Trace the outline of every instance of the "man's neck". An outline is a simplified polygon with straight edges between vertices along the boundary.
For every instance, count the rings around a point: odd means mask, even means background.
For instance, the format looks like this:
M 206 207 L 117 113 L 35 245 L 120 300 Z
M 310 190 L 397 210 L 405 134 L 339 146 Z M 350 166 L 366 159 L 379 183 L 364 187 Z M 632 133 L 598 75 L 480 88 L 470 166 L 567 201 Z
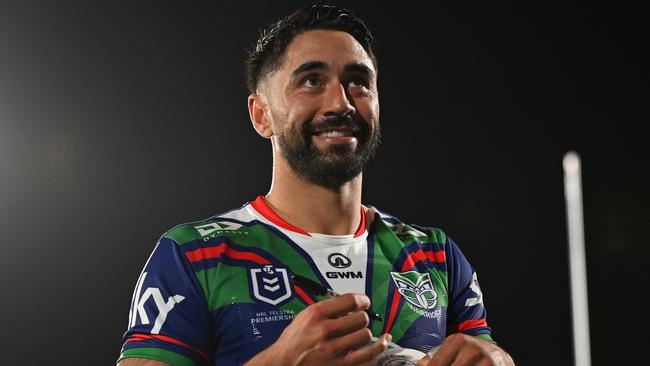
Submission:
M 361 174 L 343 185 L 337 190 L 328 189 L 314 184 L 297 175 L 291 171 L 283 159 L 276 159 L 273 171 L 273 180 L 271 188 L 265 198 L 270 207 L 281 217 L 291 224 L 308 232 L 332 235 L 346 235 L 355 233 L 361 221 L 361 196 L 362 178 Z

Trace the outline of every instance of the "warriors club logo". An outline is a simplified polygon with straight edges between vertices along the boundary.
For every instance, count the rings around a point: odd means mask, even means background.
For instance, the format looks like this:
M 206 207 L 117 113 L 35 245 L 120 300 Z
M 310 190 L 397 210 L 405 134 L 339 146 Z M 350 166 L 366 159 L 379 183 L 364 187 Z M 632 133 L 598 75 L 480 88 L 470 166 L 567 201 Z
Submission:
M 434 289 L 428 273 L 419 273 L 415 271 L 410 271 L 406 272 L 390 272 L 398 292 L 410 303 L 415 306 L 425 310 L 429 310 L 435 308 L 437 301 L 437 294 Z
M 265 265 L 261 268 L 256 268 L 250 269 L 250 279 L 252 284 L 253 296 L 256 299 L 272 305 L 276 305 L 291 297 L 291 288 L 289 282 L 289 277 L 286 268 L 277 268 L 272 265 Z

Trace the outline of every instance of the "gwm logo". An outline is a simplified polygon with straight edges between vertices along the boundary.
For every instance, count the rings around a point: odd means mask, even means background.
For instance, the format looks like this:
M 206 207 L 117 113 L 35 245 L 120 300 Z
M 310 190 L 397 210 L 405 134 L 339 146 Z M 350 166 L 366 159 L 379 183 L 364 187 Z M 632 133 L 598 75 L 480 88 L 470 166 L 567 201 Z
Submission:
M 338 253 L 333 253 L 328 256 L 328 263 L 332 266 L 336 268 L 346 268 L 350 266 L 351 265 L 351 261 L 349 258 L 342 254 Z
M 265 265 L 265 267 L 250 269 L 250 277 L 252 285 L 253 293 L 254 298 L 272 305 L 276 305 L 291 297 L 292 296 L 287 269 L 283 268 L 276 268 L 272 265 Z
M 333 253 L 328 256 L 328 263 L 333 267 L 338 269 L 342 269 L 347 268 L 351 266 L 352 262 L 348 257 L 342 254 L 338 253 Z M 346 279 L 363 278 L 363 273 L 360 271 L 343 271 L 339 272 L 335 271 L 326 271 L 326 277 L 332 279 Z
M 427 310 L 435 308 L 437 301 L 437 294 L 434 289 L 428 273 L 419 273 L 415 271 L 410 271 L 401 273 L 395 272 L 390 272 L 398 292 L 410 303 L 420 308 Z

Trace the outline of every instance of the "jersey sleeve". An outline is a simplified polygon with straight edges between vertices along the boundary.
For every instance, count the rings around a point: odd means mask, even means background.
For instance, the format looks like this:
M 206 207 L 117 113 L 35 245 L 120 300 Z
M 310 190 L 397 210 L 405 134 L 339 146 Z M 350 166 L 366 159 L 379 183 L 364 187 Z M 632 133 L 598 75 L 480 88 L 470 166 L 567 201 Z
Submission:
M 126 358 L 143 358 L 156 360 L 177 366 L 210 365 L 210 356 L 208 352 L 211 340 L 210 314 L 203 290 L 188 259 L 174 240 L 164 237 L 157 243 L 136 284 L 130 309 L 128 329 L 123 338 L 124 342 L 118 362 Z
M 477 275 L 475 271 L 454 241 L 447 237 L 447 242 L 445 247 L 448 269 L 449 301 L 447 318 L 448 334 L 460 332 L 470 335 L 476 336 L 494 343 L 491 337 L 491 328 L 487 325 L 486 316 L 486 310 L 484 306 L 482 293 L 478 282 Z

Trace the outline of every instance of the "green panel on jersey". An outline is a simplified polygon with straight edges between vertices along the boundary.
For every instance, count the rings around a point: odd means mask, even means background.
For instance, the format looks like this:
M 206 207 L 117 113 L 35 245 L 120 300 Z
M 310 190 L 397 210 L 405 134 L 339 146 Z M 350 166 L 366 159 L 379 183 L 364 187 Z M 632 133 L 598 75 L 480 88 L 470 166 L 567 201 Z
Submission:
M 287 266 L 293 272 L 320 283 L 317 276 L 305 258 L 274 232 L 270 230 L 265 226 L 260 224 L 249 226 L 242 226 L 234 230 L 219 230 L 206 236 L 218 239 L 223 238 L 240 246 L 255 248 L 258 253 L 260 249 L 275 258 L 281 259 L 282 265 Z M 242 286 L 242 279 L 247 279 L 250 274 L 246 268 L 230 266 L 220 263 L 217 267 L 196 272 L 205 293 L 211 311 L 224 305 L 232 303 L 232 297 L 239 297 L 238 303 L 250 303 L 254 302 L 250 297 L 247 281 L 246 286 Z M 183 233 L 184 237 L 177 239 L 182 241 L 196 237 L 189 234 L 192 230 L 185 230 L 182 226 L 172 230 L 176 236 Z M 208 223 L 214 225 L 214 220 Z M 192 226 L 193 231 L 198 233 Z
M 164 234 L 164 236 L 170 238 L 175 241 L 178 245 L 182 245 L 189 242 L 204 238 L 195 227 L 209 224 L 213 224 L 216 228 L 220 227 L 216 220 L 212 219 L 196 222 L 179 225 L 173 228 Z
M 448 273 L 446 272 L 432 270 L 429 271 L 431 280 L 435 288 L 438 295 L 438 303 L 443 307 L 447 308 L 449 300 L 448 295 Z
M 386 314 L 388 300 L 393 299 L 393 294 L 388 294 L 392 280 L 390 272 L 394 270 L 393 266 L 403 247 L 412 241 L 435 243 L 445 245 L 446 235 L 441 230 L 429 228 L 424 232 L 406 225 L 391 225 L 382 220 L 378 224 L 375 236 L 374 258 L 372 284 L 372 309 L 382 314 Z M 412 323 L 419 317 L 424 315 L 425 311 L 416 307 L 405 301 L 398 313 L 391 329 L 391 334 L 395 340 L 399 340 Z M 448 282 L 448 276 L 446 272 L 430 270 L 429 277 L 437 295 L 437 300 L 440 307 L 446 308 L 448 304 L 447 294 Z M 372 321 L 371 328 L 373 335 L 379 337 L 384 323 Z M 432 321 L 445 322 L 440 313 L 437 318 L 433 317 Z M 395 245 L 396 241 L 404 245 Z M 425 312 L 433 315 L 431 311 Z M 385 323 L 389 319 L 384 319 Z
M 117 362 L 127 358 L 139 358 L 155 360 L 167 363 L 176 366 L 196 366 L 197 364 L 191 359 L 177 353 L 158 348 L 131 348 L 133 349 L 128 349 L 122 352 Z
M 447 240 L 446 235 L 442 230 L 435 228 L 429 227 L 424 228 L 429 232 L 429 237 L 432 243 L 436 243 L 441 245 L 445 245 Z
M 446 243 L 446 234 L 441 230 L 430 227 L 418 228 L 400 222 L 395 224 L 382 220 L 386 227 L 396 235 L 402 242 L 407 243 L 414 241 L 422 242 L 437 243 L 443 245 Z
M 383 322 L 379 322 L 375 321 L 371 322 L 371 328 L 373 335 L 380 338 L 383 325 L 387 320 L 385 318 L 388 296 L 388 288 L 392 280 L 390 275 L 393 265 L 385 258 L 394 258 L 399 252 L 398 246 L 389 246 L 385 247 L 383 244 L 392 241 L 386 236 L 392 236 L 392 232 L 385 230 L 379 230 L 375 236 L 372 281 L 372 286 L 371 303 L 372 309 L 382 315 L 384 318 Z M 392 256 L 389 257 L 383 253 L 385 250 L 391 252 Z
M 261 224 L 255 224 L 251 226 L 242 226 L 230 222 L 214 220 L 207 220 L 203 222 L 181 225 L 167 232 L 164 236 L 172 239 L 180 245 L 196 240 L 203 239 L 211 239 L 220 237 L 224 237 L 237 244 L 243 246 L 256 248 L 266 251 L 276 258 L 281 258 L 282 264 L 289 266 L 293 272 L 317 281 L 317 278 L 305 258 L 292 248 L 281 238 L 277 234 Z M 206 230 L 214 230 L 202 237 L 196 228 L 197 226 L 210 227 Z M 231 230 L 228 225 L 237 228 Z M 217 227 L 221 227 L 225 229 L 215 229 Z
M 225 305 L 229 305 L 235 303 L 252 303 L 254 302 L 250 297 L 248 286 L 242 286 L 241 279 L 248 277 L 248 270 L 242 267 L 235 267 L 220 263 L 216 267 L 203 270 L 196 272 L 196 276 L 202 287 L 208 303 L 209 310 L 213 311 Z M 219 279 L 218 281 L 210 280 L 212 279 Z M 222 295 L 227 294 L 227 296 Z
M 258 224 L 247 227 L 243 227 L 239 230 L 222 232 L 221 236 L 226 237 L 233 242 L 241 246 L 255 248 L 266 252 L 275 258 L 280 259 L 282 264 L 290 268 L 292 272 L 303 276 L 318 282 L 318 278 L 308 262 L 303 256 L 273 231 L 268 229 L 265 225 Z
M 484 340 L 494 344 L 496 345 L 497 344 L 492 338 L 490 335 L 491 334 L 478 334 L 480 335 L 476 335 L 476 337 Z
M 387 258 L 395 258 L 399 255 L 400 247 L 396 245 L 384 245 L 395 240 L 395 236 L 389 228 L 385 225 L 383 220 L 376 220 L 373 222 L 377 229 L 374 238 L 374 251 L 372 281 L 371 305 L 373 310 L 383 316 L 386 312 L 388 294 L 388 289 L 391 279 L 390 275 L 393 265 Z M 372 322 L 371 329 L 374 335 L 379 337 L 384 323 Z M 382 321 L 386 322 L 387 318 Z

